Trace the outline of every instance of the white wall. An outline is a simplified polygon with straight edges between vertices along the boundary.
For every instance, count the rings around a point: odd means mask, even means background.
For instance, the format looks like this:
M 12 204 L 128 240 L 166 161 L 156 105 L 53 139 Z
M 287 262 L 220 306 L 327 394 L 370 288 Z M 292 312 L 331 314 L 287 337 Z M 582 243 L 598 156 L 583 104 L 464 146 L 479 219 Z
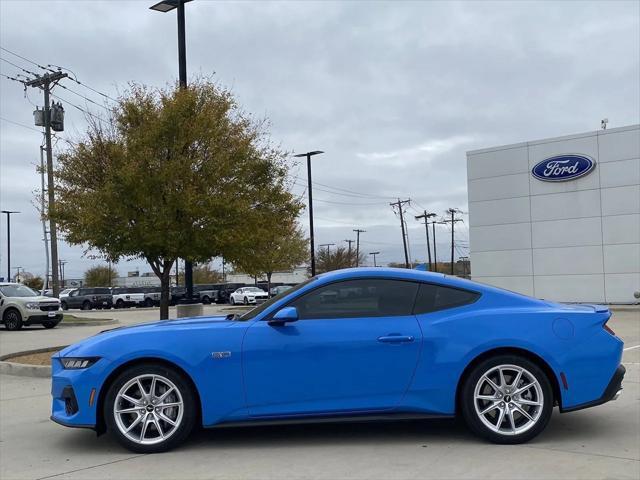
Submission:
M 467 165 L 472 279 L 541 298 L 571 302 L 633 303 L 638 301 L 633 295 L 640 290 L 640 125 L 626 127 L 467 152 Z M 597 164 L 592 172 L 580 178 L 564 182 L 543 182 L 530 175 L 533 166 L 550 156 L 575 153 L 591 156 Z

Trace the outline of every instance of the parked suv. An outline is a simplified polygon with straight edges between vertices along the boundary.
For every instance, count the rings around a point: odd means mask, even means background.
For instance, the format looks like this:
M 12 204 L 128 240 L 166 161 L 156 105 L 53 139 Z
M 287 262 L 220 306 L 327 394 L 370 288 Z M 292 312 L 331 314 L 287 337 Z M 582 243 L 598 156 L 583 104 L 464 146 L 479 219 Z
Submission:
M 40 324 L 47 328 L 53 328 L 62 320 L 63 316 L 60 310 L 60 302 L 58 299 L 40 295 L 31 289 L 19 283 L 0 283 L 0 322 L 4 324 L 7 330 L 19 330 L 24 325 Z
M 221 285 L 207 284 L 194 285 L 194 297 L 196 297 L 204 304 L 218 303 L 219 296 L 219 292 L 222 287 Z
M 129 287 L 123 287 L 121 288 L 116 288 L 112 289 L 112 304 L 116 309 L 134 306 L 141 306 L 145 304 L 145 293 L 143 288 Z
M 83 310 L 90 310 L 94 308 L 100 309 L 104 308 L 108 309 L 112 308 L 113 304 L 111 289 L 104 287 L 95 287 L 93 288 L 81 288 L 74 290 L 66 297 L 61 300 L 61 305 L 64 311 L 70 308 L 79 308 Z

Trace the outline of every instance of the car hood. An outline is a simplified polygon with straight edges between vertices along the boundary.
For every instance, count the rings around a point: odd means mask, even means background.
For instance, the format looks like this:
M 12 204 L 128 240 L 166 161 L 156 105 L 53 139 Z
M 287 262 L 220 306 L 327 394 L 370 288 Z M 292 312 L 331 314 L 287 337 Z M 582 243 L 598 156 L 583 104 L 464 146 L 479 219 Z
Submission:
M 227 328 L 234 324 L 243 323 L 236 320 L 230 320 L 225 316 L 218 316 L 216 317 L 201 317 L 167 320 L 114 328 L 105 330 L 91 337 L 62 349 L 56 356 L 84 355 L 102 345 L 113 342 L 119 341 L 119 337 L 132 334 L 137 335 L 156 334 L 162 332 L 166 334 L 170 334 L 174 332 L 205 327 L 209 329 L 222 329 Z
M 35 296 L 33 297 L 6 297 L 11 301 L 17 301 L 25 303 L 36 302 L 41 303 L 39 302 L 59 303 L 59 299 L 45 296 Z

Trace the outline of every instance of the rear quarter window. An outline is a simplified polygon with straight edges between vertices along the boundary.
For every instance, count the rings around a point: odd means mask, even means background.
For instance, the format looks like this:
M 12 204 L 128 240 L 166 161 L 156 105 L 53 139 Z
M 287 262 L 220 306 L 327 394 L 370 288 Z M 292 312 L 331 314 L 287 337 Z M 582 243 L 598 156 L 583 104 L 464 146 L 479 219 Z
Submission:
M 452 308 L 468 305 L 475 302 L 479 299 L 480 294 L 472 291 L 434 284 L 421 284 L 418 293 L 414 307 L 414 314 L 422 314 Z

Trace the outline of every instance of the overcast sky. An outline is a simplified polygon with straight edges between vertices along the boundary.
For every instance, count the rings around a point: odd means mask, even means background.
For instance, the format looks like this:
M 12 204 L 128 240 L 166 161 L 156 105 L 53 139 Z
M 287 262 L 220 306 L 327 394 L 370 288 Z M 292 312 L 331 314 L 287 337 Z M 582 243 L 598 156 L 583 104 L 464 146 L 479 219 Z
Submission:
M 442 214 L 448 206 L 467 210 L 465 154 L 468 150 L 598 129 L 601 118 L 608 117 L 612 128 L 640 122 L 640 1 L 614 2 L 417 2 L 290 2 L 194 0 L 186 6 L 188 73 L 210 75 L 233 90 L 246 111 L 270 118 L 272 139 L 290 151 L 325 150 L 313 160 L 316 243 L 339 243 L 355 237 L 352 228 L 363 228 L 361 251 L 380 251 L 379 262 L 402 260 L 401 225 L 388 203 L 397 197 L 413 199 L 407 213 L 412 257 L 425 259 L 424 228 L 412 217 L 424 208 Z M 177 79 L 176 15 L 149 11 L 152 0 L 128 1 L 0 0 L 0 46 L 38 63 L 65 66 L 90 87 L 113 97 L 131 81 L 160 86 Z M 43 102 L 41 93 L 32 89 L 25 98 L 21 84 L 0 78 L 0 208 L 23 212 L 12 219 L 12 265 L 42 274 L 44 259 L 41 223 L 32 201 L 41 180 L 35 170 L 42 134 L 11 122 L 33 127 L 32 109 Z M 85 115 L 70 103 L 99 115 L 106 111 L 71 92 L 57 88 L 66 109 L 65 137 L 76 138 L 86 127 Z M 66 278 L 78 277 L 96 261 L 83 256 L 83 248 L 60 245 L 60 258 L 67 260 Z M 1 73 L 12 76 L 22 72 L 8 61 L 37 73 L 38 67 L 2 49 Z M 3 215 L 0 231 L 0 276 L 6 275 L 6 223 Z M 297 194 L 305 191 L 306 169 L 301 164 L 291 169 Z M 468 230 L 466 222 L 455 226 L 460 242 L 457 254 L 468 253 Z M 62 84 L 100 104 L 105 98 L 68 80 Z M 445 226 L 439 229 L 438 253 L 443 261 L 450 244 Z M 141 260 L 118 265 L 121 273 L 137 268 L 150 270 Z M 308 226 L 306 211 L 300 222 Z

